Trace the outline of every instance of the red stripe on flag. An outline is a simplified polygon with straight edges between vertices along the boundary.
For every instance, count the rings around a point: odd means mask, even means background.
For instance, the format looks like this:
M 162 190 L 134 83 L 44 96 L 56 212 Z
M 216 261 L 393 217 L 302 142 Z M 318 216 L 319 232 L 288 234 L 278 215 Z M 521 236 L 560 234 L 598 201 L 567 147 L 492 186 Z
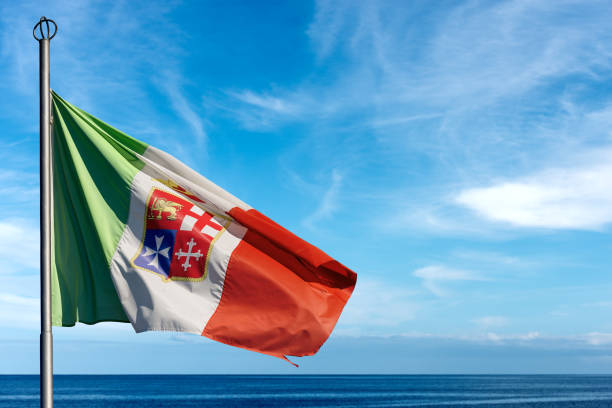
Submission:
M 356 274 L 318 249 L 254 210 L 245 211 L 236 207 L 228 213 L 237 221 L 249 229 L 233 253 L 228 265 L 222 296 L 216 311 L 201 334 L 216 341 L 283 358 L 284 355 L 302 356 L 315 354 L 329 336 L 353 290 L 356 282 Z

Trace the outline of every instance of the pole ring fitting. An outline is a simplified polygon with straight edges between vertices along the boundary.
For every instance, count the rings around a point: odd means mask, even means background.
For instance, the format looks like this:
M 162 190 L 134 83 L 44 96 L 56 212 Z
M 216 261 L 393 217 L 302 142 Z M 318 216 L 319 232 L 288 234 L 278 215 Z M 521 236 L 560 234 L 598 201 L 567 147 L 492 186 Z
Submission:
M 43 16 L 38 23 L 34 27 L 33 32 L 33 36 L 38 42 L 45 39 L 50 40 L 56 35 L 57 31 L 57 25 L 54 21 Z M 53 25 L 50 28 L 50 22 Z M 53 32 L 50 31 L 53 30 Z

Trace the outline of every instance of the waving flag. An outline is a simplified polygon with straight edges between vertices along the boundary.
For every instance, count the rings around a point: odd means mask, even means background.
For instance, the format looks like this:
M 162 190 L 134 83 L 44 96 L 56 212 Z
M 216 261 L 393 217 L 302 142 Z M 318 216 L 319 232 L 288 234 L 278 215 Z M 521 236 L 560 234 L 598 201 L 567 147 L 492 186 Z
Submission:
M 52 321 L 55 326 L 71 326 L 78 322 L 91 324 L 102 321 L 131 322 L 136 332 L 155 330 L 191 332 L 231 345 L 283 358 L 287 355 L 302 356 L 314 354 L 328 338 L 353 290 L 356 280 L 356 274 L 317 248 L 299 238 L 169 155 L 130 137 L 70 104 L 53 92 L 53 179 L 54 197 L 52 284 Z

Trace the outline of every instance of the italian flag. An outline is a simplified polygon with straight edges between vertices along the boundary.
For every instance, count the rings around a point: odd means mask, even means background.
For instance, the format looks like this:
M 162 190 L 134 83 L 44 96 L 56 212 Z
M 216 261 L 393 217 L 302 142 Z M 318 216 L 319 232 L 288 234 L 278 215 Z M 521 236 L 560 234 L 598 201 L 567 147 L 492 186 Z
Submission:
M 52 323 L 57 326 L 73 326 L 77 322 L 92 324 L 103 321 L 130 322 L 136 332 L 155 330 L 189 332 L 231 345 L 279 357 L 313 355 L 329 336 L 355 286 L 356 274 L 314 246 L 304 241 L 168 154 L 131 137 L 74 106 L 52 92 L 53 140 L 53 198 Z

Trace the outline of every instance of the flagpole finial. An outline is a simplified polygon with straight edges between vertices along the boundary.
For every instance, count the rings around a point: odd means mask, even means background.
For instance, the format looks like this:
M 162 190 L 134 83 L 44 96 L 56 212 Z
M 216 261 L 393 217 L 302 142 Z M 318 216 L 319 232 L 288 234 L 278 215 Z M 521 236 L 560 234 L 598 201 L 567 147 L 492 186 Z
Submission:
M 34 38 L 38 41 L 45 40 L 50 40 L 56 35 L 57 31 L 57 25 L 54 20 L 48 19 L 44 16 L 40 18 L 38 23 L 34 26 L 33 33 Z M 50 25 L 51 22 L 52 28 Z

